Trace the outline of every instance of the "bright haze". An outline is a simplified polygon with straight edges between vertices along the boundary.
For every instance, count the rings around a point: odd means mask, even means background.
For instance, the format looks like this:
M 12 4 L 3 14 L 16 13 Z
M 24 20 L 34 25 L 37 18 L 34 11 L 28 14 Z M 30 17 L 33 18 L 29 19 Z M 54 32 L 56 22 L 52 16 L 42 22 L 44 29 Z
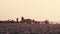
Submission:
M 47 20 L 45 19 L 52 21 L 60 21 L 60 0 L 0 0 L 0 20 L 14 19 L 14 21 L 17 17 L 20 18 L 22 17 L 20 16 L 24 16 L 25 18 L 29 18 L 37 20 Z

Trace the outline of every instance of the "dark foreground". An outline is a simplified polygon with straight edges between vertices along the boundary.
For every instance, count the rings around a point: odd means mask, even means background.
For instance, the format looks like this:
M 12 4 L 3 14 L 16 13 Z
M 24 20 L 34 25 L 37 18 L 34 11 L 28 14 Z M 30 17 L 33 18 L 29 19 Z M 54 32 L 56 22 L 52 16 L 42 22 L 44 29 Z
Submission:
M 1 23 L 0 26 L 0 34 L 60 34 L 60 24 L 25 24 L 13 23 Z

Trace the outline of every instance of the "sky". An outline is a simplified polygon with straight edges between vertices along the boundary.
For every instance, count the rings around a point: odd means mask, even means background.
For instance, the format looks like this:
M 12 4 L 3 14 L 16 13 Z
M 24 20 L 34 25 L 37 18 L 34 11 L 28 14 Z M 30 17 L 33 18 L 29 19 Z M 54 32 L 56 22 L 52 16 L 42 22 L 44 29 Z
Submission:
M 20 20 L 21 16 L 24 16 L 25 18 L 29 18 L 37 20 L 47 20 L 45 19 L 52 21 L 60 21 L 60 0 L 0 0 L 0 20 L 3 20 L 14 19 L 14 20 L 18 17 Z

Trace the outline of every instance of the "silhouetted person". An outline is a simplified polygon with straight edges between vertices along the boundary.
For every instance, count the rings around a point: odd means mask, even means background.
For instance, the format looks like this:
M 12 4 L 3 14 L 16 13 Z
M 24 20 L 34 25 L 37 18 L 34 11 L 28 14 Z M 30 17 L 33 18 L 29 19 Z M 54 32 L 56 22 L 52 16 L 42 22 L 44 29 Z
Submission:
M 49 21 L 47 20 L 45 20 L 45 24 L 49 24 Z
M 24 19 L 23 15 L 21 18 L 22 22 Z
M 18 22 L 19 19 L 17 17 L 16 21 Z

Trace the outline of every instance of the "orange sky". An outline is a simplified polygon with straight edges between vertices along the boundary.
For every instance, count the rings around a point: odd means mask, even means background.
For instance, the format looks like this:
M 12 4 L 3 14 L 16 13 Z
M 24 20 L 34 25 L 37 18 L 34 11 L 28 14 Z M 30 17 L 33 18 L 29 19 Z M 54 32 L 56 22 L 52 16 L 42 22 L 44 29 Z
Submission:
M 29 18 L 37 20 L 43 20 L 47 19 L 51 21 L 60 21 L 60 0 L 0 0 L 0 20 L 14 19 L 18 18 L 16 17 L 20 18 L 22 16 L 26 17 L 24 18 Z

